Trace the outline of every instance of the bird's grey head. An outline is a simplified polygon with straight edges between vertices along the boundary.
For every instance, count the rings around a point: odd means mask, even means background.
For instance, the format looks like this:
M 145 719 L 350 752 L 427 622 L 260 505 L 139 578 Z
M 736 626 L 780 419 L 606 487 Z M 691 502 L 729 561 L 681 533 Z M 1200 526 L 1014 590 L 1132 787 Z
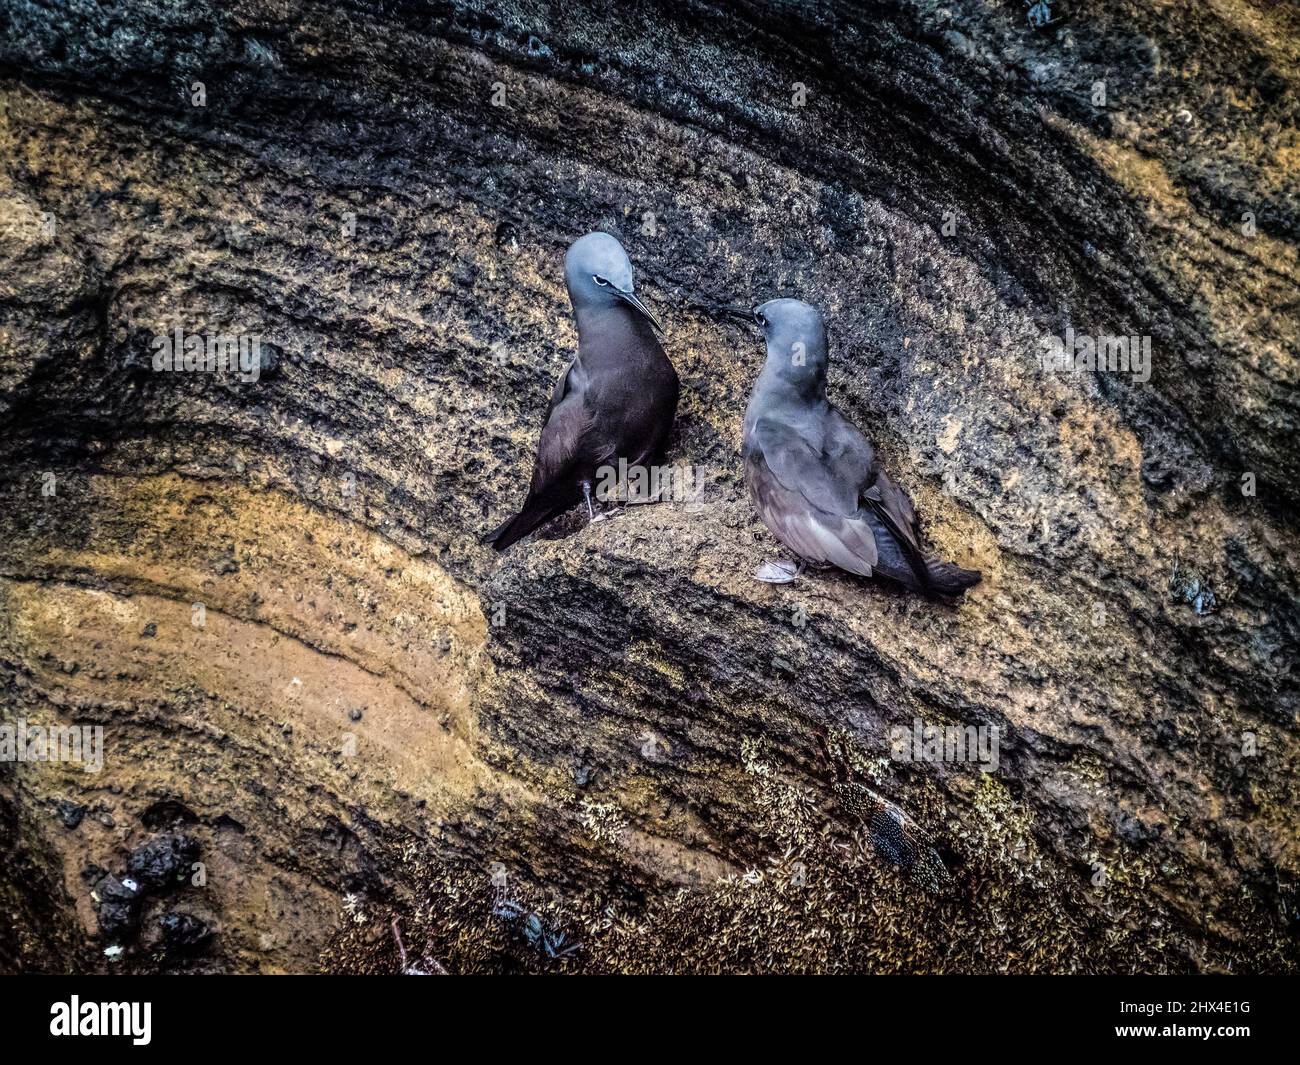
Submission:
M 622 246 L 614 237 L 602 232 L 593 232 L 582 237 L 569 246 L 565 261 L 566 283 L 574 309 L 612 308 L 623 305 L 630 306 L 643 315 L 657 328 L 661 328 L 657 320 L 634 293 L 633 271 L 631 261 Z
M 781 298 L 764 303 L 754 309 L 752 317 L 763 333 L 767 344 L 767 360 L 765 372 L 797 386 L 800 390 L 824 388 L 828 357 L 825 325 L 820 312 L 810 304 L 794 299 Z

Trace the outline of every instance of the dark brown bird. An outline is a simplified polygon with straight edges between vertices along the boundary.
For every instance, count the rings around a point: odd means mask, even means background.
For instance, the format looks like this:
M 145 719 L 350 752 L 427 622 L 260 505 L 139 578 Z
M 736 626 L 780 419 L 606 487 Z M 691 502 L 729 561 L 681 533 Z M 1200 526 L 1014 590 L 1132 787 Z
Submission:
M 624 458 L 629 469 L 653 464 L 663 453 L 673 426 L 679 393 L 678 376 L 655 336 L 658 323 L 634 292 L 632 264 L 618 240 L 596 231 L 571 244 L 565 259 L 566 282 L 578 329 L 578 352 L 557 382 L 543 426 L 530 488 L 520 512 L 481 539 L 502 551 L 566 509 L 585 499 L 592 518 L 592 485 Z
M 743 454 L 746 480 L 762 521 L 780 541 L 804 560 L 831 565 L 862 576 L 883 575 L 921 592 L 947 597 L 958 596 L 980 580 L 980 573 L 928 558 L 922 549 L 919 522 L 909 498 L 885 474 L 866 439 L 826 398 L 827 341 L 823 319 L 815 307 L 797 300 L 778 298 L 750 312 L 767 340 L 767 361 L 753 391 L 744 420 Z M 798 578 L 804 564 L 765 563 L 754 576 L 770 583 L 784 583 Z

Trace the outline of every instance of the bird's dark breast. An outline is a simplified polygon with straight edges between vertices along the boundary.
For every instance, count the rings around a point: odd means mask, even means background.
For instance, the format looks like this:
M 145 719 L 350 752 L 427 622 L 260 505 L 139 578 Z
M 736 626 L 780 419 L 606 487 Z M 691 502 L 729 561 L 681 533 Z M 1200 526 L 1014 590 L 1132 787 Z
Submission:
M 678 400 L 678 384 L 674 374 L 634 380 L 623 378 L 597 399 L 604 414 L 597 431 L 592 434 L 596 447 L 592 449 L 602 461 L 614 461 L 623 457 L 631 464 L 643 463 L 659 456 L 668 443 Z
M 605 347 L 594 367 L 584 354 L 590 375 L 585 401 L 591 416 L 583 450 L 588 461 L 598 466 L 625 458 L 630 465 L 648 462 L 661 454 L 671 433 L 679 396 L 679 380 L 670 362 L 654 338 L 624 335 L 618 348 Z

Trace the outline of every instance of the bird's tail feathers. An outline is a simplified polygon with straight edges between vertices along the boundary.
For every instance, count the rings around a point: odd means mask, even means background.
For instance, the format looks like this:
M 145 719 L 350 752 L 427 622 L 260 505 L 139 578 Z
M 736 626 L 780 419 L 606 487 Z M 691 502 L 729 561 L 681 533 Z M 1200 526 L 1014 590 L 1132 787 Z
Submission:
M 869 506 L 888 531 L 910 569 L 910 575 L 897 572 L 889 574 L 928 594 L 949 598 L 959 597 L 969 588 L 980 582 L 981 574 L 977 571 L 964 569 L 952 563 L 926 557 L 882 501 L 868 496 Z
M 552 500 L 530 498 L 519 513 L 480 538 L 480 543 L 492 545 L 496 551 L 502 552 L 565 509 L 570 504 L 564 503 L 558 504 Z
M 924 591 L 931 581 L 927 568 L 927 561 L 919 549 L 881 499 L 868 495 L 867 500 L 871 509 L 884 525 L 915 578 L 916 586 Z
M 982 577 L 980 571 L 964 569 L 951 562 L 946 562 L 930 559 L 927 563 L 927 582 L 929 590 L 938 595 L 956 598 L 981 581 Z
M 492 544 L 497 540 L 511 523 L 515 520 L 514 515 L 504 521 L 494 529 L 488 532 L 483 534 L 478 538 L 478 542 L 483 545 Z

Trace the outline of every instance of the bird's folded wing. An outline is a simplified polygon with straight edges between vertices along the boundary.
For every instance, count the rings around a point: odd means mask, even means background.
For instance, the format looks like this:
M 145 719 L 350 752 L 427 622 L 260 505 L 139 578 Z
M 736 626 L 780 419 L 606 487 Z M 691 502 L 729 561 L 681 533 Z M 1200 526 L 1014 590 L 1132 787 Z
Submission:
M 557 384 L 539 440 L 537 460 L 530 492 L 535 495 L 548 487 L 553 480 L 564 471 L 577 452 L 580 442 L 590 423 L 584 397 L 587 379 L 580 363 L 575 358 L 569 365 Z
M 897 487 L 876 462 L 873 449 L 855 426 L 832 407 L 826 421 L 826 448 L 829 463 L 842 479 L 851 480 L 857 478 L 859 497 L 879 523 L 873 522 L 877 536 L 877 546 L 886 558 L 880 567 L 896 577 L 900 563 L 912 572 L 921 588 L 928 583 L 928 568 L 921 544 L 919 524 L 914 508 L 905 493 Z
M 863 494 L 863 499 L 884 525 L 890 538 L 901 553 L 902 558 L 915 576 L 919 588 L 926 588 L 929 582 L 928 564 L 920 543 L 919 524 L 913 507 L 906 494 L 891 481 L 883 470 L 878 470 L 873 483 Z
M 884 471 L 879 470 L 875 479 L 875 485 L 879 490 L 882 504 L 891 516 L 905 532 L 916 548 L 920 551 L 920 532 L 919 521 L 912 503 L 909 498 L 887 475 Z
M 551 416 L 567 395 L 574 392 L 580 392 L 585 390 L 587 378 L 584 369 L 576 356 L 565 367 L 558 378 L 545 415 L 543 419 L 543 427 L 550 420 Z
M 751 431 L 750 446 L 760 451 L 767 465 L 779 482 L 788 489 L 797 491 L 813 506 L 829 514 L 847 516 L 859 510 L 858 483 L 855 478 L 838 475 L 822 452 L 813 446 L 793 429 L 767 418 L 759 418 Z
M 761 418 L 752 431 L 747 457 L 747 474 L 759 512 L 765 523 L 786 546 L 809 560 L 831 563 L 847 571 L 869 576 L 879 557 L 872 529 L 860 510 L 854 478 L 835 473 L 824 456 L 791 429 Z

